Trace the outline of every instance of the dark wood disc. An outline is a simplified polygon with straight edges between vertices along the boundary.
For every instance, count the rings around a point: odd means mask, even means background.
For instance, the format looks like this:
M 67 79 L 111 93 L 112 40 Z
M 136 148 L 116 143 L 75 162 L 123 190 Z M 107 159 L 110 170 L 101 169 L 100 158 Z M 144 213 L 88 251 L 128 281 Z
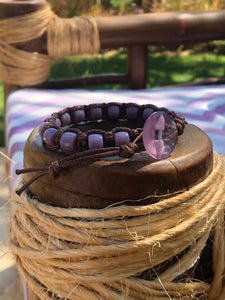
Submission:
M 48 174 L 40 178 L 30 185 L 29 189 L 31 193 L 37 196 L 43 202 L 63 207 L 77 207 L 100 208 L 122 201 L 126 204 L 133 205 L 151 203 L 163 198 L 165 194 L 179 192 L 189 188 L 204 180 L 212 170 L 213 158 L 213 149 L 212 144 L 208 136 L 202 131 L 194 125 L 187 125 L 183 135 L 179 136 L 177 145 L 171 156 L 167 159 L 159 161 L 152 160 L 146 152 L 136 153 L 132 159 L 124 159 L 117 156 L 93 161 L 76 162 L 76 164 L 61 171 L 59 176 L 54 179 Z M 25 146 L 24 159 L 24 168 L 49 165 L 52 161 L 61 159 L 65 155 L 59 151 L 49 151 L 43 144 L 36 127 L 32 132 Z M 25 176 L 25 181 L 29 180 L 34 174 L 28 172 Z M 148 197 L 147 199 L 141 201 L 139 200 Z M 157 199 L 155 195 L 159 196 Z

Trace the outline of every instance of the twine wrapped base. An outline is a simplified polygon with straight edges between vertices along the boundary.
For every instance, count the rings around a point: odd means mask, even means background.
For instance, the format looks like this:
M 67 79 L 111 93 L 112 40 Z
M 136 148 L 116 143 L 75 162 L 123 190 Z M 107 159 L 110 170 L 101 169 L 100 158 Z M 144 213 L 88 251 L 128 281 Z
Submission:
M 101 209 L 67 209 L 49 206 L 31 198 L 27 193 L 23 193 L 20 197 L 14 193 L 12 204 L 11 237 L 10 246 L 21 274 L 35 294 L 42 299 L 113 299 L 214 299 L 221 300 L 225 298 L 225 291 L 223 279 L 225 266 L 224 261 L 224 216 L 225 194 L 225 180 L 224 176 L 225 166 L 223 158 L 214 153 L 214 169 L 205 181 L 197 185 L 190 190 L 176 196 L 150 205 L 140 206 L 127 206 L 123 205 Z M 214 276 L 211 284 L 191 278 L 178 277 L 196 264 L 209 236 L 213 230 L 213 258 L 212 265 Z M 164 263 L 180 253 L 184 253 L 181 258 L 158 274 L 155 267 Z M 147 279 L 139 275 L 148 270 L 155 275 Z M 21 176 L 19 184 L 20 187 L 23 179 Z

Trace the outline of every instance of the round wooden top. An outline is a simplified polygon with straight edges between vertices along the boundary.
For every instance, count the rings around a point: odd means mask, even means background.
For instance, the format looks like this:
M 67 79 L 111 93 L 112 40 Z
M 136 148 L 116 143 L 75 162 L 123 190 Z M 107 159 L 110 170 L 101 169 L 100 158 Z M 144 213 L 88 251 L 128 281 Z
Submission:
M 145 152 L 135 154 L 133 158 L 129 159 L 120 158 L 118 156 L 92 161 L 77 162 L 76 164 L 61 171 L 59 175 L 56 179 L 52 178 L 49 174 L 43 176 L 30 185 L 29 189 L 31 193 L 37 196 L 42 202 L 46 202 L 50 204 L 65 207 L 79 207 L 102 208 L 114 203 L 121 202 L 132 205 L 151 203 L 159 200 L 166 194 L 182 191 L 202 181 L 211 172 L 213 160 L 213 153 L 212 144 L 208 136 L 198 128 L 193 125 L 187 125 L 183 134 L 178 139 L 178 143 L 172 155 L 167 159 L 159 161 L 155 161 Z M 64 155 L 59 151 L 51 151 L 46 149 L 43 145 L 37 127 L 33 131 L 27 141 L 24 153 L 24 168 L 49 165 L 52 161 L 61 159 Z M 34 173 L 28 173 L 24 175 L 26 181 L 33 177 Z M 149 198 L 141 201 L 139 201 L 147 196 Z M 128 199 L 134 201 L 124 201 Z M 160 197 L 154 197 L 155 194 Z

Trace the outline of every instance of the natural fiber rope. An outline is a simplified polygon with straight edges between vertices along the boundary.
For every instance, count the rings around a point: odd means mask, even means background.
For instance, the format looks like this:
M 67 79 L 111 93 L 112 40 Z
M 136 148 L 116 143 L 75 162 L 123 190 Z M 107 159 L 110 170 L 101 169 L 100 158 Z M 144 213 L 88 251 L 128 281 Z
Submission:
M 214 153 L 214 167 L 212 172 L 204 181 L 185 192 L 174 197 L 153 204 L 142 206 L 128 206 L 122 205 L 103 209 L 65 208 L 53 207 L 39 202 L 24 192 L 20 197 L 14 192 L 11 205 L 12 209 L 12 217 L 10 230 L 11 234 L 10 246 L 20 272 L 27 282 L 30 288 L 42 299 L 138 299 L 201 299 L 220 300 L 224 299 L 225 288 L 223 283 L 225 273 L 224 254 L 224 242 L 225 170 L 225 163 L 221 156 Z M 198 259 L 211 231 L 213 230 L 213 264 L 214 278 L 212 284 L 189 278 L 181 281 L 175 279 L 194 265 Z M 138 279 L 138 274 L 155 267 L 187 249 L 185 253 L 178 261 L 171 265 L 153 280 Z M 23 182 L 23 177 L 20 177 L 19 188 Z
M 42 83 L 47 80 L 50 70 L 50 64 L 55 60 L 61 57 L 80 54 L 89 54 L 97 52 L 100 48 L 99 39 L 99 35 L 95 19 L 86 17 L 75 17 L 71 19 L 62 19 L 55 15 L 48 6 L 35 12 L 29 13 L 23 16 L 17 16 L 0 20 L 0 77 L 2 81 L 13 85 L 24 86 L 30 86 Z M 47 48 L 48 54 L 33 53 L 17 49 L 13 44 L 27 42 L 42 37 L 45 32 L 47 35 Z

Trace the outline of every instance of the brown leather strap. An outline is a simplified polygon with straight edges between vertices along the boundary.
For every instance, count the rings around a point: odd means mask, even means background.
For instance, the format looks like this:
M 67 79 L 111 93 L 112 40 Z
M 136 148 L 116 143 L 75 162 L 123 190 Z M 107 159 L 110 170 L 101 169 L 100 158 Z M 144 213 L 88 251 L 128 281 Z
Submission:
M 131 158 L 136 152 L 140 151 L 144 148 L 142 143 L 137 143 L 143 134 L 141 133 L 136 140 L 128 145 L 122 145 L 119 147 L 112 147 L 97 149 L 89 150 L 81 152 L 75 153 L 60 160 L 54 161 L 48 166 L 42 166 L 33 168 L 19 169 L 16 170 L 16 174 L 19 175 L 25 173 L 34 172 L 38 172 L 18 190 L 15 192 L 19 195 L 31 184 L 36 180 L 44 175 L 48 173 L 53 177 L 57 177 L 61 170 L 74 164 L 78 161 L 96 159 L 114 156 L 117 155 L 124 158 Z

